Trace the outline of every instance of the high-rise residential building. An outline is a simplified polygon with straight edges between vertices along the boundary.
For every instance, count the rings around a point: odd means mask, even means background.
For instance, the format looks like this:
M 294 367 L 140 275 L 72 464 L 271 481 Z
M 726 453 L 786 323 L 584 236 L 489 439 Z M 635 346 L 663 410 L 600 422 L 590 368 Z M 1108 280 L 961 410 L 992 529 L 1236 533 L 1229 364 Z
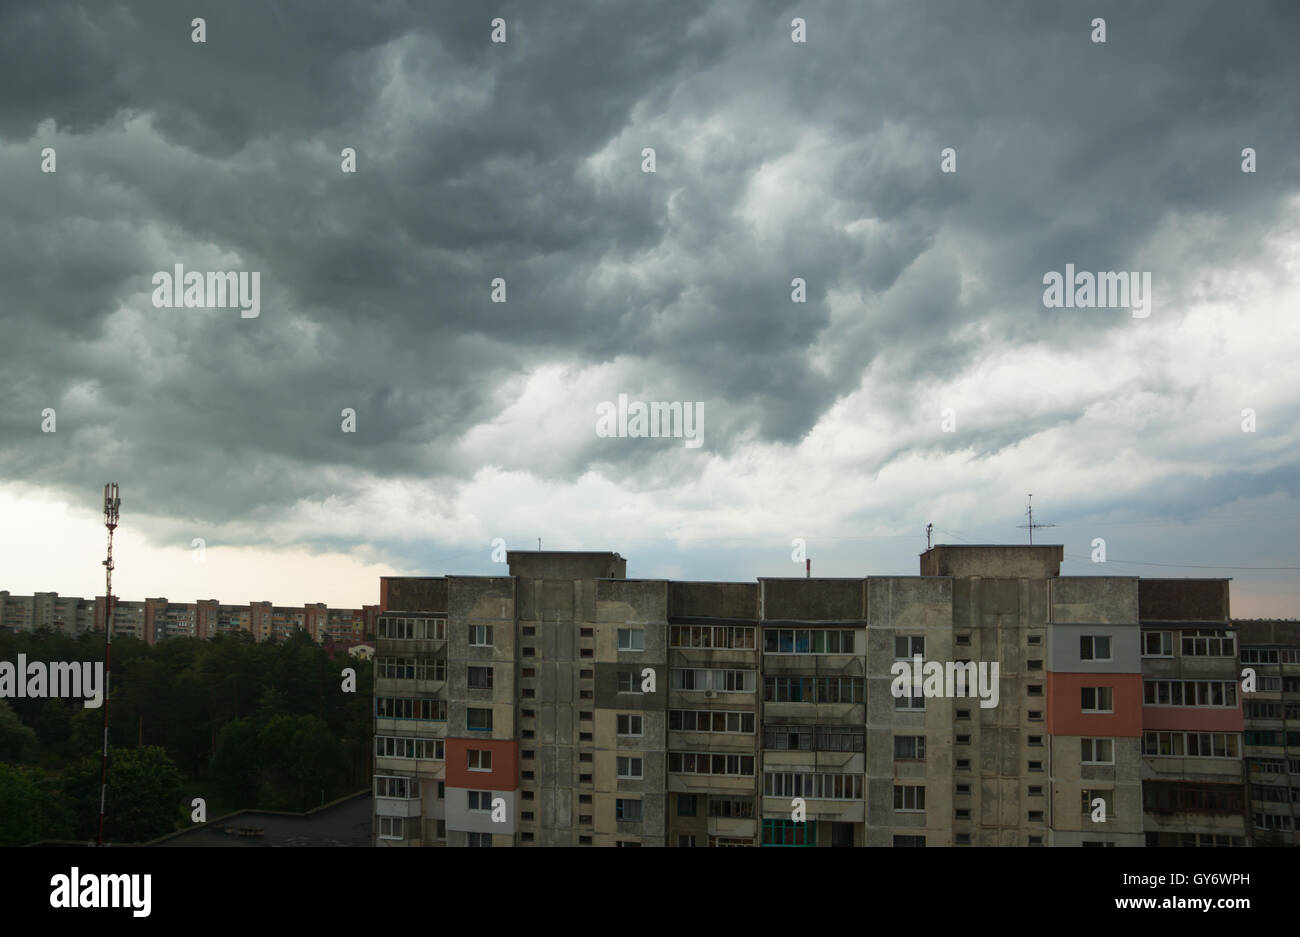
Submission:
M 1249 810 L 1253 839 L 1259 845 L 1300 845 L 1300 669 L 1300 622 L 1293 621 L 1242 621 L 1236 622 L 1240 644 L 1240 665 L 1255 682 L 1256 691 L 1245 696 L 1244 771 L 1249 788 Z
M 939 545 L 921 555 L 920 576 L 764 579 L 749 583 L 626 579 L 626 560 L 614 553 L 509 552 L 507 576 L 382 577 L 375 660 L 375 840 L 380 845 L 828 846 L 833 845 L 1244 845 L 1250 838 L 1242 757 L 1242 700 L 1226 579 L 1147 580 L 1129 576 L 1061 577 L 1061 546 Z
M 243 631 L 254 635 L 257 640 L 282 640 L 300 626 L 316 641 L 338 640 L 348 644 L 359 643 L 373 632 L 379 606 L 370 605 L 357 609 L 331 609 L 320 603 L 296 607 L 280 607 L 264 601 L 241 605 L 224 605 L 213 599 L 187 603 L 172 602 L 163 596 L 142 601 L 114 599 L 114 634 L 135 637 L 151 644 L 175 636 L 205 638 L 219 634 Z M 105 598 L 60 597 L 57 593 L 37 593 L 31 596 L 15 596 L 0 590 L 0 627 L 22 632 L 47 628 L 73 635 L 104 627 Z

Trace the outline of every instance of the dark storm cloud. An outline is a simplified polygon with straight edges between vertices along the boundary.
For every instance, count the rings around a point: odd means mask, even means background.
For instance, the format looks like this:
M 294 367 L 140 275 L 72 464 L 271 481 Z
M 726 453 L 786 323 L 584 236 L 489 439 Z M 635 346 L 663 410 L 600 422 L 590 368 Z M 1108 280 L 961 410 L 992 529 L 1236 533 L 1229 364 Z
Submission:
M 1221 212 L 1237 221 L 1247 256 L 1297 183 L 1297 9 L 1291 4 L 924 3 L 538 4 L 222 3 L 205 12 L 160 3 L 50 3 L 0 6 L 0 160 L 0 277 L 5 285 L 6 405 L 0 416 L 0 474 L 93 492 L 108 473 L 137 480 L 152 510 L 205 520 L 245 519 L 337 493 L 348 477 L 464 478 L 478 468 L 451 453 L 456 440 L 499 414 L 501 384 L 549 361 L 594 365 L 628 355 L 654 398 L 709 399 L 709 451 L 728 453 L 743 434 L 793 444 L 872 366 L 891 379 L 885 400 L 904 413 L 915 406 L 915 388 L 993 351 L 1035 341 L 1087 341 L 1117 319 L 1066 317 L 1041 307 L 1042 274 L 1071 262 L 1086 270 L 1149 269 L 1140 247 L 1174 210 Z M 188 268 L 262 271 L 262 317 L 248 321 L 229 310 L 153 310 L 149 275 L 180 261 Z M 589 442 L 552 455 L 547 472 L 569 480 L 613 457 L 623 478 L 694 474 L 694 466 Z M 762 234 L 738 212 L 762 171 L 795 158 L 812 196 L 777 189 L 780 231 Z M 827 338 L 833 291 L 861 297 L 861 320 L 830 335 L 827 371 L 814 367 L 809 351 Z M 940 246 L 978 248 L 983 284 L 966 297 Z M 987 455 L 1043 428 L 1044 417 L 994 432 L 977 448 Z M 38 433 L 41 408 L 59 409 L 58 443 Z M 1237 171 L 1242 146 L 1260 151 L 1260 179 Z M 974 321 L 988 328 L 984 342 L 957 342 L 953 332 Z M 58 145 L 58 175 L 37 171 L 43 145 Z M 936 172 L 942 146 L 958 148 L 958 174 Z M 490 45 L 487 21 L 507 18 L 509 43 Z M 808 19 L 809 45 L 789 42 L 791 16 Z M 1087 41 L 1091 17 L 1107 17 L 1108 44 Z M 357 147 L 360 173 L 339 172 L 341 147 Z M 641 146 L 657 148 L 658 174 L 639 172 Z M 207 16 L 207 44 L 190 43 L 191 16 Z M 358 410 L 358 434 L 338 432 L 342 407 Z M 791 277 L 808 280 L 809 303 L 790 303 Z M 488 302 L 495 276 L 509 281 L 509 303 Z M 1187 270 L 1156 270 L 1157 282 L 1172 283 Z M 535 465 L 524 451 L 506 469 Z

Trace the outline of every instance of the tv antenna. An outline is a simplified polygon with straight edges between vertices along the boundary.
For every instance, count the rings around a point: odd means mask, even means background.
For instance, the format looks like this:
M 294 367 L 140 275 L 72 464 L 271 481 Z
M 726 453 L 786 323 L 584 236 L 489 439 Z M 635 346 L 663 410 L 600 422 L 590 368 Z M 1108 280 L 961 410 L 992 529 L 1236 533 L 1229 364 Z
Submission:
M 928 523 L 926 527 L 927 547 L 927 551 L 931 548 L 931 544 L 933 525 L 932 523 Z
M 1026 513 L 1028 519 L 1028 523 L 1023 525 L 1018 525 L 1019 528 L 1029 530 L 1029 542 L 1032 546 L 1033 540 L 1033 529 L 1040 528 L 1055 527 L 1055 524 L 1038 524 L 1034 523 L 1032 513 L 1032 494 L 1028 494 L 1029 504 Z

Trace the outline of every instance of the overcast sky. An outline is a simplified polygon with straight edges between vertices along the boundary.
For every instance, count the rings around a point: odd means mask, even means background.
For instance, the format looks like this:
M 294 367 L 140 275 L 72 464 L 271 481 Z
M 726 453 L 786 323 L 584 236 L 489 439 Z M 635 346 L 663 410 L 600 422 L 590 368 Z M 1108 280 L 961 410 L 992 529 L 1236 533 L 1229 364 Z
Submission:
M 574 2 L 39 2 L 0 2 L 0 524 L 0 590 L 102 594 L 102 484 L 121 483 L 116 595 L 350 606 L 377 602 L 379 575 L 502 574 L 490 547 L 618 550 L 635 578 L 736 579 L 804 574 L 791 540 L 804 538 L 815 576 L 915 575 L 929 522 L 938 542 L 1024 542 L 1026 494 L 1033 492 L 1038 541 L 1065 544 L 1064 575 L 1232 576 L 1234 615 L 1300 617 L 1300 55 L 1300 5 L 1290 2 Z M 1066 268 L 1150 273 L 1153 297 L 1146 319 L 1123 308 L 1047 308 L 1043 276 Z M 703 404 L 703 442 L 598 436 L 596 409 L 618 397 Z M 196 271 L 258 271 L 261 309 L 155 307 L 152 276 L 177 264 Z M 192 17 L 206 16 L 206 43 L 192 42 Z M 506 42 L 491 42 L 493 16 L 505 18 Z M 1105 539 L 1106 564 L 1091 562 L 1094 538 Z M 343 148 L 356 149 L 356 173 L 342 171 Z M 805 279 L 807 302 L 792 302 L 793 278 Z M 806 43 L 792 42 L 793 18 L 806 21 Z M 505 279 L 506 302 L 492 302 L 492 280 Z

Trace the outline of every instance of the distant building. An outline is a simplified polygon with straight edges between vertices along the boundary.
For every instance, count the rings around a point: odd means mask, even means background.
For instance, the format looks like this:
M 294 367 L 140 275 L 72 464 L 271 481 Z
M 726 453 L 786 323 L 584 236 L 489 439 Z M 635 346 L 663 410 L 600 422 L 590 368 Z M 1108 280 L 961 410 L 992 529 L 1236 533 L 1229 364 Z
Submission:
M 269 602 L 255 602 L 244 605 L 224 605 L 215 599 L 186 603 L 171 602 L 163 596 L 137 601 L 114 599 L 114 636 L 133 636 L 151 644 L 175 636 L 202 638 L 240 631 L 253 635 L 256 640 L 283 640 L 300 627 L 320 644 L 329 636 L 358 644 L 373 631 L 378 612 L 377 604 L 356 609 L 330 609 L 321 603 L 295 607 L 274 606 Z M 16 596 L 0 590 L 0 627 L 22 632 L 48 628 L 74 636 L 89 630 L 104 630 L 105 602 L 103 595 L 90 599 L 60 596 L 56 593 L 37 593 L 31 596 Z

